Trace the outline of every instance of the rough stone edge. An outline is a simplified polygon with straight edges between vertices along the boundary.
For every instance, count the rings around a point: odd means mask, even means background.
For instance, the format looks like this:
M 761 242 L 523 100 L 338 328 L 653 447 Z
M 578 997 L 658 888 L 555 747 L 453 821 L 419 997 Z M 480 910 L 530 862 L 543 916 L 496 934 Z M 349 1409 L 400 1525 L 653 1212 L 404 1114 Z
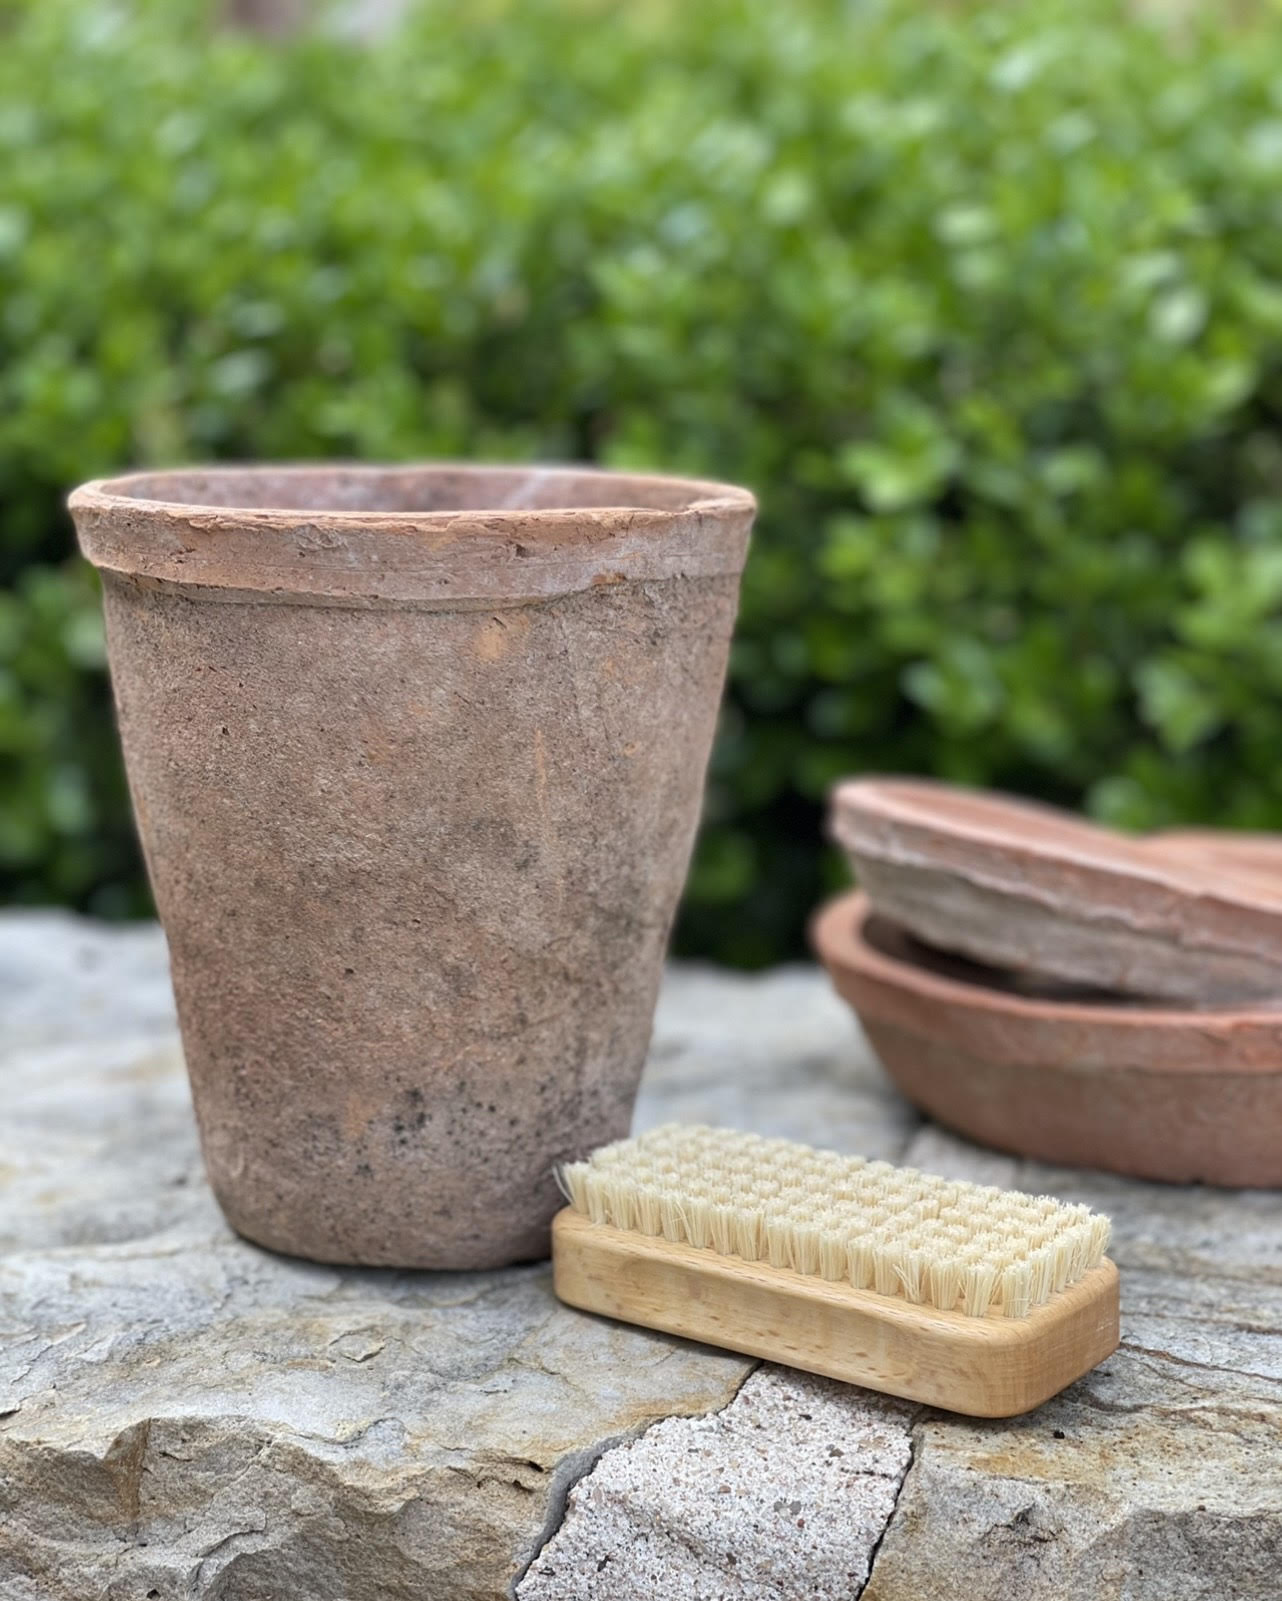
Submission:
M 531 1547 L 530 1554 L 509 1584 L 506 1601 L 520 1601 L 518 1591 L 532 1567 L 563 1525 L 570 1495 L 579 1482 L 590 1475 L 607 1455 L 616 1450 L 628 1448 L 659 1423 L 670 1421 L 674 1413 L 653 1418 L 636 1428 L 608 1438 L 599 1445 L 568 1454 L 555 1468 L 547 1516 Z M 890 1511 L 869 1553 L 867 1577 L 850 1601 L 858 1601 L 872 1586 L 883 1544 L 897 1515 L 905 1488 L 919 1458 L 921 1428 L 933 1413 L 930 1408 L 919 1408 L 912 1414 L 908 1427 L 908 1462 L 897 1482 Z M 737 1404 L 743 1386 L 763 1364 L 754 1360 L 738 1381 L 730 1398 L 721 1406 L 706 1412 L 682 1415 L 682 1421 L 702 1421 L 722 1414 Z
M 563 1526 L 570 1494 L 579 1482 L 590 1475 L 607 1455 L 616 1450 L 628 1448 L 653 1428 L 676 1417 L 684 1421 L 699 1421 L 718 1416 L 736 1404 L 743 1386 L 762 1364 L 751 1359 L 734 1387 L 733 1392 L 722 1405 L 704 1412 L 681 1414 L 660 1414 L 633 1428 L 607 1438 L 598 1444 L 569 1453 L 558 1462 L 552 1473 L 548 1507 L 543 1525 L 531 1543 L 528 1557 L 523 1559 L 506 1592 L 507 1601 L 519 1601 L 518 1591 L 532 1567 Z M 881 1546 L 879 1538 L 873 1553 Z

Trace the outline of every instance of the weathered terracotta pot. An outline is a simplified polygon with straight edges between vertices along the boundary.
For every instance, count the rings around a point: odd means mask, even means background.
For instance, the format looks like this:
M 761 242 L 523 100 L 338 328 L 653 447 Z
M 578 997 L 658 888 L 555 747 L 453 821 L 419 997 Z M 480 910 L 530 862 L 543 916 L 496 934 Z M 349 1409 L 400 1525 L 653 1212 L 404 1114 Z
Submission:
M 859 882 L 880 913 L 932 945 L 988 963 L 1180 1004 L 1230 1004 L 1282 997 L 1282 891 L 1275 877 L 1261 874 L 1245 846 L 1208 862 L 1195 844 L 1163 850 L 1155 840 L 1136 840 L 1073 815 L 1003 795 L 908 779 L 861 779 L 839 784 L 832 797 L 832 831 L 848 852 Z
M 887 1071 L 906 1096 L 937 1120 L 984 1144 L 1048 1162 L 1099 1168 L 1149 1179 L 1257 1187 L 1282 1186 L 1282 1009 L 1173 1011 L 1075 994 L 1069 986 L 1013 990 L 1002 973 L 928 950 L 888 922 L 872 916 L 866 896 L 849 892 L 823 907 L 812 925 L 812 940 L 839 993 L 851 1004 Z
M 166 935 L 208 1174 L 231 1225 L 261 1244 L 320 1260 L 473 1269 L 543 1255 L 557 1198 L 553 1165 L 627 1132 L 667 938 L 692 845 L 754 504 L 748 492 L 717 484 L 559 469 L 312 467 L 160 472 L 89 484 L 70 497 L 81 546 L 102 574 L 111 667 L 135 810 Z

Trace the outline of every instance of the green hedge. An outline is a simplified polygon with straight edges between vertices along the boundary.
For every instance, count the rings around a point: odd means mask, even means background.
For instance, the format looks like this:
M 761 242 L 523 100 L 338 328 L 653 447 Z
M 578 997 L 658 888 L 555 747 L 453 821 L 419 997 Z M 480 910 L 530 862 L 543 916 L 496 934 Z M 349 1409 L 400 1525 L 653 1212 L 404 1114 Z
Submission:
M 57 899 L 115 914 L 144 905 L 110 733 L 92 581 L 73 563 L 61 498 L 75 480 L 126 463 L 214 457 L 585 457 L 717 474 L 754 485 L 763 500 L 704 832 L 681 929 L 681 948 L 748 964 L 798 952 L 803 917 L 837 870 L 819 842 L 824 788 L 851 769 L 915 769 L 1032 792 L 1135 826 L 1190 820 L 1282 827 L 1282 34 L 1266 25 L 1200 21 L 1163 33 L 1102 0 L 983 7 L 702 0 L 700 4 L 438 0 L 370 49 L 318 35 L 278 47 L 215 29 L 202 9 L 179 1 L 8 0 L 0 8 L 0 582 L 0 886 L 11 899 Z

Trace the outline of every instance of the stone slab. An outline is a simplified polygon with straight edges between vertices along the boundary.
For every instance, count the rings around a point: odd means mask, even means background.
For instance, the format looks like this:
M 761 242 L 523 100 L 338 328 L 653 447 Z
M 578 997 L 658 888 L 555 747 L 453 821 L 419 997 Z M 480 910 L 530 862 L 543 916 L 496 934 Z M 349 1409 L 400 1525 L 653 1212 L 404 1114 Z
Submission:
M 203 1182 L 157 931 L 104 929 L 56 913 L 0 917 L 0 1596 L 6 1601 L 391 1601 L 766 1597 L 984 1598 L 1275 1601 L 1282 1596 L 1282 1196 L 1145 1185 L 1091 1173 L 1031 1166 L 975 1148 L 921 1121 L 890 1089 L 822 975 L 799 967 L 752 979 L 689 966 L 670 971 L 638 1111 L 640 1126 L 675 1118 L 734 1123 L 987 1181 L 1058 1193 L 1112 1212 L 1123 1279 L 1123 1348 L 1094 1374 L 1025 1420 L 972 1423 L 560 1308 L 543 1265 L 484 1275 L 399 1274 L 314 1267 L 254 1249 L 227 1230 Z

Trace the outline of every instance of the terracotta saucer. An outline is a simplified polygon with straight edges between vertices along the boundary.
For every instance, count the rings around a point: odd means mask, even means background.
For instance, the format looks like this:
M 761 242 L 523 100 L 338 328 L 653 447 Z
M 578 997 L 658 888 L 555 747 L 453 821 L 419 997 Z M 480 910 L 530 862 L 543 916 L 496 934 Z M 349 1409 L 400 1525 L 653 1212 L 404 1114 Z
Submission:
M 1165 859 L 1215 865 L 1253 876 L 1259 885 L 1270 879 L 1282 883 L 1282 833 L 1235 831 L 1211 828 L 1180 828 L 1164 830 L 1139 838 L 1136 842 L 1146 849 L 1159 852 Z
M 1262 872 L 1250 844 L 1204 857 L 1197 832 L 1176 834 L 1174 847 L 1154 839 L 1136 840 L 1049 807 L 1000 795 L 910 779 L 859 779 L 840 784 L 832 796 L 831 828 L 877 910 L 927 943 L 995 966 L 1051 975 L 1113 991 L 1186 1004 L 1232 1004 L 1282 996 L 1282 883 L 1275 872 Z
M 927 949 L 871 911 L 866 896 L 852 891 L 822 907 L 811 926 L 812 943 L 842 996 L 851 1004 L 892 1079 L 907 1097 L 935 1119 L 982 1143 L 1046 1162 L 1099 1168 L 1148 1179 L 1242 1187 L 1282 1187 L 1282 1008 L 1166 1010 L 1092 994 L 1066 985 L 1042 986 Z

